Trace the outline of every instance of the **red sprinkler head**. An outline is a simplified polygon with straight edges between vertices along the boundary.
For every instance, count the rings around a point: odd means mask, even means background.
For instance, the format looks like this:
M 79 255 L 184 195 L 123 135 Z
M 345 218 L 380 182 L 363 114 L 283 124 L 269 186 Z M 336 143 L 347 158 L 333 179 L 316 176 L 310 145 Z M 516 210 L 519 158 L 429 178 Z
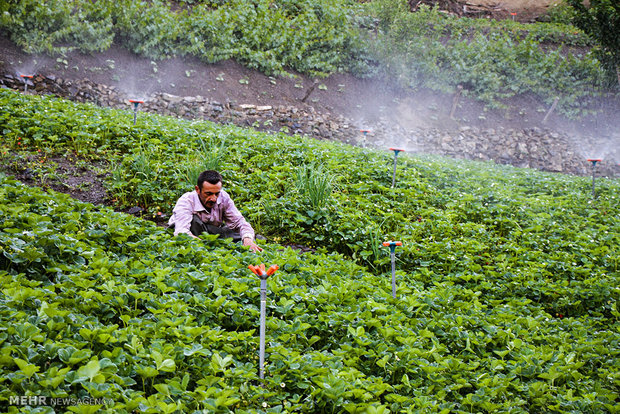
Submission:
M 391 254 L 392 253 L 394 253 L 396 248 L 396 246 L 402 246 L 402 242 L 400 241 L 387 241 L 389 242 L 384 242 L 381 244 L 385 247 L 390 247 Z
M 392 148 L 393 147 L 389 148 L 390 150 L 394 151 L 396 157 L 399 153 L 399 152 L 403 152 L 405 151 L 404 149 Z
M 364 135 L 365 136 L 372 131 L 368 130 L 369 129 L 360 129 L 360 133 L 361 131 Z
M 265 270 L 265 265 L 261 263 L 261 264 L 256 266 L 250 265 L 248 267 L 251 271 L 262 279 L 265 279 L 273 274 L 279 269 L 279 265 L 273 265 L 268 268 L 270 269 Z
M 389 242 L 385 242 L 381 243 L 386 247 L 394 245 L 395 246 L 402 246 L 402 242 L 398 241 L 387 241 Z
M 26 92 L 28 88 L 28 84 L 27 79 L 33 79 L 34 77 L 34 75 L 30 75 L 20 74 L 19 76 L 23 79 L 24 83 L 24 91 Z
M 392 270 L 392 294 L 393 298 L 396 298 L 396 285 L 395 262 L 395 254 L 396 246 L 402 246 L 402 241 L 388 241 L 381 244 L 384 246 L 390 248 L 391 264 Z
M 145 102 L 142 100 L 133 99 L 129 99 L 129 102 L 134 104 L 134 110 L 138 110 L 137 109 L 140 103 L 141 104 Z
M 133 99 L 129 99 L 129 102 L 134 104 L 134 120 L 133 124 L 135 125 L 136 124 L 137 116 L 138 105 L 145 102 L 142 100 Z

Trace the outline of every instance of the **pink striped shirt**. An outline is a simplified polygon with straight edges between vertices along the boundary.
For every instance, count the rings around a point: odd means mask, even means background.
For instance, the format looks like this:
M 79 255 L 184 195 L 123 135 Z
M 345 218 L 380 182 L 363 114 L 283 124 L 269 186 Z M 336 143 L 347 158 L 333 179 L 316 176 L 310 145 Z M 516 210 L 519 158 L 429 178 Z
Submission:
M 191 236 L 190 227 L 193 218 L 193 214 L 197 214 L 205 224 L 220 226 L 225 223 L 229 228 L 239 231 L 242 239 L 246 237 L 254 238 L 254 230 L 235 206 L 229 194 L 222 189 L 214 206 L 208 213 L 200 201 L 197 191 L 187 192 L 180 197 L 174 208 L 168 224 L 175 224 L 174 233 L 175 236 L 182 232 Z

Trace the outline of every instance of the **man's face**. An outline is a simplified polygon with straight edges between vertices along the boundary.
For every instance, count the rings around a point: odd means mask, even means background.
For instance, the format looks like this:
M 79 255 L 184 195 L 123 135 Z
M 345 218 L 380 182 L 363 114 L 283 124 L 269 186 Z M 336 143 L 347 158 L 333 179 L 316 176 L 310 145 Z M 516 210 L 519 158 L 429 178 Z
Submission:
M 222 188 L 222 182 L 218 182 L 217 184 L 212 184 L 205 181 L 202 185 L 202 189 L 197 186 L 195 188 L 198 194 L 200 200 L 204 207 L 208 208 L 212 208 L 215 204 Z

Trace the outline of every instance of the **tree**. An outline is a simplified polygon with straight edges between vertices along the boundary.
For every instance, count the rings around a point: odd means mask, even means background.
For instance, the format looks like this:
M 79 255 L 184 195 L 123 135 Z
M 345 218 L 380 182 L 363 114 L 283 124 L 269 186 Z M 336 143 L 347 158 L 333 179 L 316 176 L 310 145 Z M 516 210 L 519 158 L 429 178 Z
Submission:
M 616 0 L 589 0 L 589 6 L 585 5 L 583 0 L 567 0 L 568 4 L 572 6 L 575 10 L 575 14 L 573 19 L 573 23 L 591 37 L 598 45 L 597 56 L 603 65 L 609 75 L 610 85 L 615 84 L 620 87 L 620 1 Z

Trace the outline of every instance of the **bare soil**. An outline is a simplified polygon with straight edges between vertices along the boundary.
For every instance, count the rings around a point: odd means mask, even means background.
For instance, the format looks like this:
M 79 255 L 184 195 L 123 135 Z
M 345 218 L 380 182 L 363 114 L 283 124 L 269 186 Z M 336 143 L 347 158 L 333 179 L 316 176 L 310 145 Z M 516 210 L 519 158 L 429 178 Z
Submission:
M 415 10 L 421 4 L 426 4 L 439 7 L 444 10 L 461 16 L 476 17 L 487 17 L 497 19 L 510 19 L 522 22 L 532 22 L 548 12 L 550 8 L 561 3 L 561 0 L 409 0 L 410 7 Z
M 289 76 L 271 77 L 230 60 L 208 65 L 193 57 L 175 58 L 157 62 L 135 55 L 117 44 L 101 54 L 89 55 L 74 52 L 63 58 L 27 55 L 8 39 L 0 34 L 0 73 L 53 75 L 59 78 L 74 80 L 89 79 L 93 82 L 116 87 L 130 98 L 143 98 L 161 92 L 182 96 L 200 96 L 223 103 L 265 105 L 288 105 L 347 117 L 358 123 L 388 117 L 406 127 L 431 128 L 454 130 L 464 125 L 494 128 L 500 125 L 506 128 L 527 128 L 540 125 L 549 107 L 533 98 L 526 96 L 513 99 L 505 110 L 491 112 L 479 102 L 461 96 L 454 121 L 449 117 L 455 96 L 426 90 L 411 92 L 404 91 L 390 79 L 361 79 L 348 74 L 334 74 L 323 80 L 292 72 Z M 574 123 L 552 113 L 544 127 L 572 132 L 612 129 L 604 114 Z M 601 108 L 619 104 L 612 100 L 601 100 Z M 619 112 L 610 111 L 612 118 Z

